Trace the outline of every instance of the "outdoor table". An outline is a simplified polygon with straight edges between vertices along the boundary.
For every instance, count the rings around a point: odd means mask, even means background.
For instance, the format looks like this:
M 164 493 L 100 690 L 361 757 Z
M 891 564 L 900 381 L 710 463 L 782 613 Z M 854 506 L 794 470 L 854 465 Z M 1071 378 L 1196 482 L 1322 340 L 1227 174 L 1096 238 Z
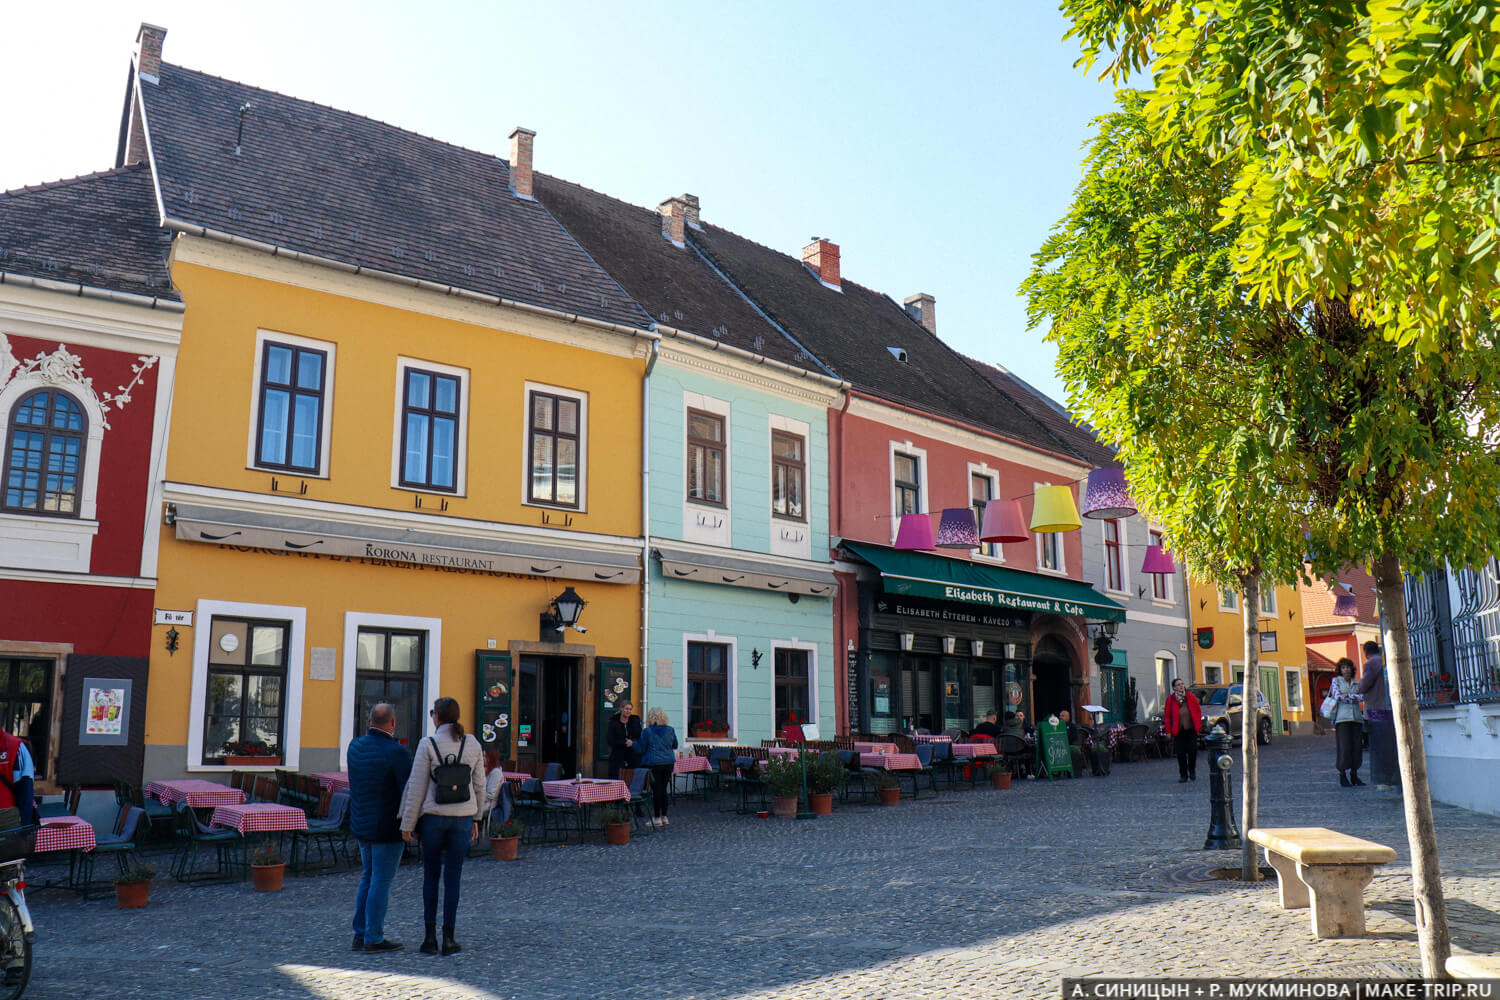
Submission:
M 338 772 L 319 772 L 311 775 L 319 780 L 320 784 L 332 794 L 341 791 L 347 792 L 349 788 L 349 777 L 347 772 L 340 771 Z
M 231 828 L 243 835 L 251 833 L 307 830 L 306 814 L 298 807 L 270 803 L 248 803 L 215 807 L 209 825 Z
M 502 771 L 503 776 L 506 781 L 520 782 L 534 777 L 533 775 L 523 772 Z
M 800 756 L 800 749 L 791 747 L 773 747 L 768 749 L 768 756 L 785 757 L 795 760 Z
M 921 766 L 919 758 L 915 754 L 893 753 L 865 753 L 861 752 L 859 760 L 860 766 L 885 770 L 919 770 Z
M 701 756 L 689 755 L 687 756 L 679 757 L 674 761 L 673 770 L 674 775 L 687 774 L 698 772 L 706 772 L 711 770 L 708 758 Z
M 914 743 L 924 743 L 953 742 L 952 736 L 945 734 L 916 734 L 911 737 Z
M 566 779 L 554 781 L 544 781 L 542 785 L 544 794 L 547 798 L 564 799 L 577 803 L 582 811 L 580 826 L 580 841 L 589 827 L 590 805 L 618 801 L 628 802 L 631 796 L 629 788 L 624 781 L 612 779 L 599 779 L 587 778 L 580 781 L 576 779 Z
M 66 815 L 40 818 L 35 841 L 34 854 L 41 854 L 68 851 L 68 875 L 66 881 L 29 882 L 36 889 L 53 888 L 64 888 L 82 892 L 87 887 L 78 885 L 78 872 L 81 853 L 93 851 L 96 846 L 94 829 L 90 823 L 76 816 Z
M 980 743 L 954 743 L 952 749 L 954 758 L 970 758 L 995 756 L 998 752 L 992 742 L 984 742 Z
M 899 751 L 896 743 L 876 742 L 863 742 L 855 741 L 854 750 L 862 754 L 895 754 Z
M 225 785 L 201 779 L 184 779 L 175 781 L 157 781 L 148 783 L 143 791 L 170 806 L 185 800 L 191 808 L 210 808 L 225 805 L 237 805 L 246 801 L 243 792 Z

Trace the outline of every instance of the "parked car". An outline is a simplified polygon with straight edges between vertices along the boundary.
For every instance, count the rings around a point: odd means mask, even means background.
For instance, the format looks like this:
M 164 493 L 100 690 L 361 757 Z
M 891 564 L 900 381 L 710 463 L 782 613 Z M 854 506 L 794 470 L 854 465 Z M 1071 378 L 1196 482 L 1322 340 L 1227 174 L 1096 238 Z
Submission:
M 1237 683 L 1232 685 L 1196 686 L 1190 689 L 1200 702 L 1204 721 L 1205 734 L 1218 724 L 1223 723 L 1235 746 L 1241 742 L 1243 685 Z M 1269 702 L 1261 691 L 1257 690 L 1258 711 L 1257 744 L 1270 745 L 1274 726 L 1273 716 Z

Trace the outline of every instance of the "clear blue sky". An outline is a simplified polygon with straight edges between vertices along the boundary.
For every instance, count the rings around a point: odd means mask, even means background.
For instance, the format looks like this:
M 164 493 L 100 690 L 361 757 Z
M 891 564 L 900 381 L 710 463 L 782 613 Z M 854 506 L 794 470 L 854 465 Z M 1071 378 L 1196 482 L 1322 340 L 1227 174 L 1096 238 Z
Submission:
M 141 20 L 169 28 L 163 56 L 171 62 L 353 111 L 462 145 L 506 155 L 510 129 L 519 124 L 536 130 L 536 167 L 644 206 L 685 191 L 699 195 L 704 219 L 793 254 L 815 235 L 841 244 L 844 276 L 900 299 L 921 290 L 936 295 L 939 334 L 963 352 L 1003 365 L 1059 399 L 1052 349 L 1027 329 L 1017 289 L 1034 251 L 1069 202 L 1090 118 L 1109 108 L 1109 90 L 1079 69 L 1054 0 L 914 3 L 540 2 L 219 2 L 160 0 L 70 3 L 20 0 L 8 5 L 6 67 L 12 98 L 0 105 L 0 190 L 111 167 L 130 52 Z

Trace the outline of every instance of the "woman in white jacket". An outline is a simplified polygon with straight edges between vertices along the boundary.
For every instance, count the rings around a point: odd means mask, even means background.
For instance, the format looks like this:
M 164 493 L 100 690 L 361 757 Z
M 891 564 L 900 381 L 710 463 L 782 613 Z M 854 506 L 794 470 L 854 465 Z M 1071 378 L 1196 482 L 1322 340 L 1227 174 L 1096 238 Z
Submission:
M 454 938 L 462 864 L 469 843 L 479 837 L 486 792 L 482 752 L 478 739 L 466 734 L 459 720 L 461 711 L 457 700 L 445 696 L 435 701 L 431 714 L 436 728 L 434 736 L 421 740 L 415 750 L 411 774 L 405 790 L 401 813 L 401 827 L 405 841 L 415 841 L 419 824 L 424 868 L 423 896 L 425 936 L 420 949 L 423 953 L 450 955 L 462 950 Z M 441 798 L 454 799 L 467 790 L 467 797 L 457 801 L 441 801 L 433 773 L 436 768 L 448 764 L 469 766 L 469 785 L 445 791 Z M 439 879 L 443 886 L 443 937 L 440 949 L 435 933 Z
M 1354 662 L 1346 657 L 1339 660 L 1337 665 L 1338 673 L 1332 680 L 1329 693 L 1337 703 L 1330 721 L 1334 723 L 1336 738 L 1336 765 L 1341 786 L 1364 785 L 1357 773 L 1362 761 L 1362 733 L 1364 717 L 1361 706 L 1361 700 Z

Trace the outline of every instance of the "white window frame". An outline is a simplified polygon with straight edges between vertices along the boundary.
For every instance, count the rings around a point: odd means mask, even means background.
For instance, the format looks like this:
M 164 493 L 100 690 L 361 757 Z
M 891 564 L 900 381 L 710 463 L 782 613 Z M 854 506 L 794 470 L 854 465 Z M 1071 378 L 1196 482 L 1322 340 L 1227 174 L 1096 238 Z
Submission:
M 767 484 L 765 500 L 769 521 L 769 549 L 773 554 L 806 559 L 811 558 L 811 541 L 813 522 L 813 501 L 814 467 L 813 463 L 811 425 L 803 421 L 773 413 L 769 415 L 769 428 L 767 436 L 767 474 L 771 473 L 774 461 L 769 453 L 772 441 L 771 434 L 776 432 L 800 437 L 803 441 L 803 495 L 804 517 L 801 521 L 779 517 L 771 511 L 771 482 Z
M 436 362 L 398 355 L 396 367 L 391 455 L 391 488 L 403 491 L 447 497 L 466 497 L 469 400 L 469 370 Z M 455 446 L 455 487 L 453 491 L 432 487 L 415 486 L 402 483 L 402 468 L 404 457 L 401 450 L 404 426 L 405 400 L 404 388 L 407 371 L 412 369 L 457 378 L 460 388 L 457 436 Z
M 1062 532 L 1035 532 L 1035 544 L 1036 572 L 1044 574 L 1063 577 L 1067 577 L 1066 549 Z M 1057 566 L 1053 568 L 1045 567 L 1043 557 L 1043 536 L 1049 536 L 1056 541 Z M 1049 482 L 1033 482 L 1033 499 L 1039 487 L 1055 485 Z
M 809 671 L 808 675 L 810 718 L 803 722 L 821 724 L 819 692 L 818 649 L 816 643 L 800 641 L 794 637 L 788 640 L 771 640 L 771 653 L 772 669 L 770 679 L 772 687 L 770 702 L 770 717 L 773 730 L 775 726 L 775 685 L 776 681 L 774 671 L 776 650 L 783 649 L 804 651 L 808 653 Z M 779 736 L 774 731 L 771 736 Z
M 1237 613 L 1239 610 L 1239 595 L 1231 589 L 1216 586 L 1218 605 L 1218 610 L 1224 612 Z M 1231 600 L 1229 604 L 1223 603 L 1223 599 L 1226 594 L 1230 596 Z
M 1266 587 L 1261 589 L 1259 596 L 1260 604 L 1260 617 L 1278 617 L 1278 604 L 1275 589 L 1271 587 Z
M 352 717 L 356 682 L 356 665 L 358 634 L 362 627 L 419 631 L 425 632 L 424 699 L 430 706 L 441 694 L 442 619 L 347 611 L 344 617 L 340 718 L 339 769 L 347 768 L 346 757 L 348 745 L 355 736 L 358 721 Z M 429 715 L 421 737 L 431 735 L 435 731 Z M 416 746 L 415 734 L 397 734 L 408 738 L 409 745 Z
M 900 442 L 892 440 L 888 442 L 888 470 L 889 508 L 891 515 L 890 539 L 893 545 L 899 530 L 900 518 L 894 466 L 897 453 L 917 459 L 919 477 L 918 486 L 918 496 L 922 514 L 927 515 L 931 513 L 928 497 L 929 481 L 927 454 L 926 449 L 917 447 L 910 440 Z
M 680 492 L 683 540 L 724 547 L 732 546 L 732 521 L 734 502 L 732 473 L 734 462 L 731 446 L 733 427 L 731 402 L 688 390 L 683 393 L 678 431 L 679 453 L 679 468 L 683 476 Z M 722 506 L 690 499 L 687 495 L 686 475 L 688 410 L 698 410 L 720 418 L 724 427 L 724 501 Z M 769 497 L 766 508 L 769 513 Z M 766 445 L 769 450 L 769 436 Z
M 1224 665 L 1222 661 L 1203 661 L 1201 665 L 1203 672 L 1203 683 L 1207 686 L 1215 686 L 1225 683 L 1224 678 Z M 1210 680 L 1208 676 L 1208 670 L 1215 670 L 1218 674 L 1217 680 Z
M 728 688 L 730 729 L 727 741 L 733 743 L 740 737 L 740 730 L 738 717 L 739 707 L 738 676 L 738 636 L 721 636 L 711 629 L 704 633 L 682 633 L 681 649 L 684 679 L 681 702 L 684 738 L 691 738 L 688 732 L 690 713 L 689 698 L 690 692 L 688 647 L 690 643 L 710 643 L 729 647 L 726 680 Z
M 972 511 L 975 498 L 972 493 L 973 479 L 977 477 L 988 479 L 991 487 L 991 499 L 986 503 L 1001 503 L 999 470 L 991 468 L 985 463 L 977 463 L 970 462 L 967 466 L 968 471 L 967 486 L 969 494 L 969 506 Z M 969 551 L 974 560 L 990 563 L 1005 564 L 1004 543 L 987 543 L 994 545 L 995 555 L 986 554 L 983 550 L 984 542 L 979 546 Z M 983 526 L 981 522 L 975 527 L 981 531 Z
M 1166 594 L 1165 598 L 1157 598 L 1154 593 L 1154 584 L 1151 589 L 1151 599 L 1153 604 L 1164 607 L 1177 605 L 1175 594 L 1175 585 L 1176 573 L 1171 574 L 1160 574 Z M 1162 533 L 1160 529 L 1148 527 L 1147 532 L 1147 544 L 1160 544 Z M 1158 537 L 1156 542 L 1151 541 L 1154 533 Z
M 286 658 L 285 724 L 283 737 L 283 769 L 296 770 L 300 764 L 303 688 L 306 671 L 306 609 L 302 607 L 259 604 L 201 599 L 196 602 L 187 753 L 187 771 L 226 772 L 236 769 L 226 765 L 204 765 L 202 757 L 208 663 L 213 619 L 218 616 L 289 622 Z
M 1231 684 L 1244 684 L 1243 676 L 1246 668 L 1244 662 L 1231 660 L 1227 665 L 1227 677 L 1224 683 Z
M 589 426 L 588 421 L 589 393 L 582 391 L 528 380 L 523 384 L 521 429 L 522 435 L 520 462 L 521 468 L 520 499 L 523 506 L 552 510 L 587 513 L 588 455 Z M 530 468 L 531 398 L 533 391 L 573 399 L 579 402 L 578 505 L 572 506 L 529 499 Z
M 1304 691 L 1306 684 L 1302 666 L 1284 667 L 1285 677 L 1283 681 L 1285 696 L 1283 700 L 1283 712 L 1306 712 L 1306 704 Z M 1288 679 L 1294 676 L 1298 679 L 1297 690 L 1298 697 L 1296 705 L 1292 705 L 1290 697 L 1291 689 Z
M 329 479 L 331 474 L 331 433 L 333 422 L 337 344 L 277 331 L 258 329 L 256 334 L 250 393 L 250 419 L 247 438 L 246 467 L 254 471 L 296 478 Z M 261 418 L 260 405 L 262 368 L 266 342 L 320 351 L 326 353 L 326 368 L 323 395 L 323 411 L 320 432 L 319 466 L 315 472 L 269 468 L 260 464 L 256 447 Z
M 1129 568 L 1127 518 L 1099 519 L 1099 526 L 1101 545 L 1103 577 L 1100 588 L 1106 592 L 1129 597 L 1131 584 Z M 1117 525 L 1119 535 L 1118 540 L 1120 563 L 1121 586 L 1117 589 L 1110 588 L 1108 584 L 1108 550 L 1107 527 L 1111 520 Z

